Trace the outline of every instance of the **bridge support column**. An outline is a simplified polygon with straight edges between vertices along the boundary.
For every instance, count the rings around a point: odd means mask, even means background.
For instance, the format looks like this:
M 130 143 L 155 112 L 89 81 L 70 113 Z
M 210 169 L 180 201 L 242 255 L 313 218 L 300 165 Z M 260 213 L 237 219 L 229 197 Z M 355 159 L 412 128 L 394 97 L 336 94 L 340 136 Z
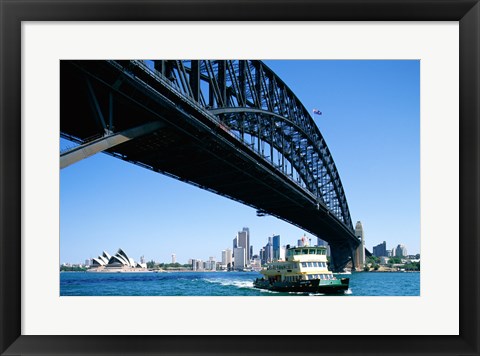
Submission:
M 357 248 L 353 247 L 352 247 L 350 251 L 352 262 L 352 271 L 362 270 L 361 269 L 360 265 L 359 267 L 359 262 L 357 254 Z
M 342 271 L 348 263 L 352 258 L 352 249 L 349 243 L 329 243 L 331 256 L 330 267 L 334 272 Z

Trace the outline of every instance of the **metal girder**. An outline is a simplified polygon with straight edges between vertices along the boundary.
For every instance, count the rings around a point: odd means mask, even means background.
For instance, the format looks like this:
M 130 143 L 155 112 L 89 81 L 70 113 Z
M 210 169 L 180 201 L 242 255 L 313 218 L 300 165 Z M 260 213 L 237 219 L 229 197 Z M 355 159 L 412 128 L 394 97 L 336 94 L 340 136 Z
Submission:
M 183 61 L 155 61 L 156 68 L 161 70 L 160 74 L 167 77 L 175 88 L 217 117 L 225 129 L 238 130 L 238 138 L 246 144 L 254 143 L 253 148 L 263 157 L 269 160 L 273 166 L 280 167 L 273 160 L 274 148 L 281 153 L 281 170 L 285 172 L 286 166 L 290 168 L 289 175 L 301 177 L 298 182 L 303 188 L 317 196 L 319 200 L 323 201 L 332 209 L 332 213 L 351 229 L 353 228 L 344 191 L 334 161 L 322 136 L 309 113 L 294 94 L 276 74 L 260 61 L 206 60 L 187 60 Z M 286 123 L 277 131 L 274 124 L 279 121 Z M 269 145 L 270 150 L 264 152 L 265 143 Z M 271 117 L 267 119 L 257 116 L 266 114 Z M 250 135 L 251 142 L 246 141 L 246 135 Z M 140 61 L 132 61 L 137 65 L 141 65 Z
M 65 152 L 61 153 L 60 158 L 60 168 L 62 169 L 85 158 L 89 157 L 99 152 L 101 152 L 128 141 L 136 138 L 156 131 L 165 126 L 161 121 L 155 121 L 130 129 L 103 137 L 83 144 L 75 147 Z

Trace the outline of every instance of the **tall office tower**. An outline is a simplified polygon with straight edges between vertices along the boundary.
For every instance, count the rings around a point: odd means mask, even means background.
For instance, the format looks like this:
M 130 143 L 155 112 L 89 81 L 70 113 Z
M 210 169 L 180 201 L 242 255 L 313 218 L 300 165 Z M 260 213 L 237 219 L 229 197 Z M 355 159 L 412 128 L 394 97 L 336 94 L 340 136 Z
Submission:
M 197 269 L 198 263 L 197 265 L 197 260 L 195 259 L 191 259 L 191 261 L 192 271 L 196 271 Z
M 281 260 L 285 260 L 286 256 L 286 246 L 282 246 L 280 249 L 280 254 L 279 259 Z
M 233 259 L 232 250 L 228 248 L 226 250 L 227 257 L 226 260 L 227 264 L 227 268 L 229 265 L 231 268 Z
M 272 262 L 273 260 L 273 248 L 272 239 L 270 236 L 268 239 L 268 243 L 265 245 L 264 250 L 265 251 L 264 254 L 265 263 Z
M 253 245 L 250 245 L 250 250 L 249 257 L 250 255 L 250 260 L 253 260 L 253 254 L 254 256 L 253 251 Z
M 245 249 L 246 255 L 246 261 L 249 261 L 251 256 L 250 255 L 249 231 L 249 229 L 244 227 L 242 231 L 238 232 L 236 237 L 237 241 L 237 247 L 242 247 Z
M 280 235 L 274 235 L 272 238 L 273 256 L 273 260 L 279 260 L 280 258 Z
M 328 245 L 327 242 L 322 239 L 318 237 L 317 238 L 317 246 L 324 246 L 326 247 Z
M 222 255 L 221 260 L 222 258 L 221 263 L 223 266 L 227 266 L 227 254 L 226 250 L 222 250 L 221 255 L 221 257 Z
M 232 265 L 232 249 L 231 251 L 228 247 L 226 250 L 222 250 L 222 261 L 221 263 L 224 268 L 231 269 Z
M 396 257 L 396 249 L 394 248 L 393 247 L 390 251 L 389 257 Z
M 253 253 L 251 255 L 250 250 L 250 245 L 251 247 L 250 241 L 250 237 L 249 228 L 247 227 L 245 227 L 241 230 L 246 233 L 247 237 L 247 247 L 246 251 L 247 257 L 247 262 L 250 261 L 251 257 L 252 257 Z
M 266 264 L 266 258 L 265 249 L 266 248 L 262 247 L 259 252 L 259 256 L 261 261 L 261 264 Z
M 407 255 L 407 251 L 405 246 L 401 244 L 400 244 L 396 247 L 395 252 L 395 256 L 402 257 L 408 256 Z
M 241 247 L 237 247 L 234 251 L 234 269 L 239 270 L 241 270 L 245 268 L 246 266 L 246 252 L 245 248 Z
M 304 240 L 300 239 L 298 239 L 297 244 L 298 247 L 303 247 L 304 245 Z
M 233 248 L 232 246 L 232 251 L 236 250 L 234 249 L 238 247 L 238 239 L 236 236 L 233 240 L 233 245 L 232 243 Z
M 385 241 L 381 244 L 377 244 L 379 245 L 373 247 L 373 255 L 377 257 L 387 256 L 386 242 Z
M 176 263 L 176 254 L 173 253 L 171 256 L 171 263 L 174 264 Z
M 363 227 L 361 221 L 357 221 L 355 228 L 355 235 L 359 240 L 360 243 L 356 250 L 355 255 L 355 268 L 360 270 L 364 268 L 363 267 L 365 263 L 365 244 Z

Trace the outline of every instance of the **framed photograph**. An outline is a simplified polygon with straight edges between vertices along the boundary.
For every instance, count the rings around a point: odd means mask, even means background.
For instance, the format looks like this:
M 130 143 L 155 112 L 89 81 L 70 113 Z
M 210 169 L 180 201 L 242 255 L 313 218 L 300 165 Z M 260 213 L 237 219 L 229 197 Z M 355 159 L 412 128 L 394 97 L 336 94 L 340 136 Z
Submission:
M 1 247 L 1 278 L 0 352 L 5 355 L 36 354 L 333 354 L 419 354 L 478 355 L 478 252 L 479 5 L 477 1 L 440 1 L 254 2 L 243 1 L 207 2 L 15 2 L 2 0 L 1 52 Z

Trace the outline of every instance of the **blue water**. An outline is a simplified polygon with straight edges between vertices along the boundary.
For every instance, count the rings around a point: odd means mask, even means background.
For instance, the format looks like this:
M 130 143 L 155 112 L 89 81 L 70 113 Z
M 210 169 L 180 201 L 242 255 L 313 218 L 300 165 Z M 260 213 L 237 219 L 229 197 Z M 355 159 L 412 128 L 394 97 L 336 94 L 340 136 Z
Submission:
M 253 281 L 262 275 L 256 272 L 180 272 L 158 273 L 99 273 L 61 272 L 60 277 L 60 296 L 67 296 L 290 296 L 299 295 L 295 293 L 282 293 L 260 290 L 253 287 Z M 361 272 L 347 275 L 338 275 L 337 277 L 350 277 L 350 287 L 345 296 L 420 296 L 420 273 L 387 273 Z

